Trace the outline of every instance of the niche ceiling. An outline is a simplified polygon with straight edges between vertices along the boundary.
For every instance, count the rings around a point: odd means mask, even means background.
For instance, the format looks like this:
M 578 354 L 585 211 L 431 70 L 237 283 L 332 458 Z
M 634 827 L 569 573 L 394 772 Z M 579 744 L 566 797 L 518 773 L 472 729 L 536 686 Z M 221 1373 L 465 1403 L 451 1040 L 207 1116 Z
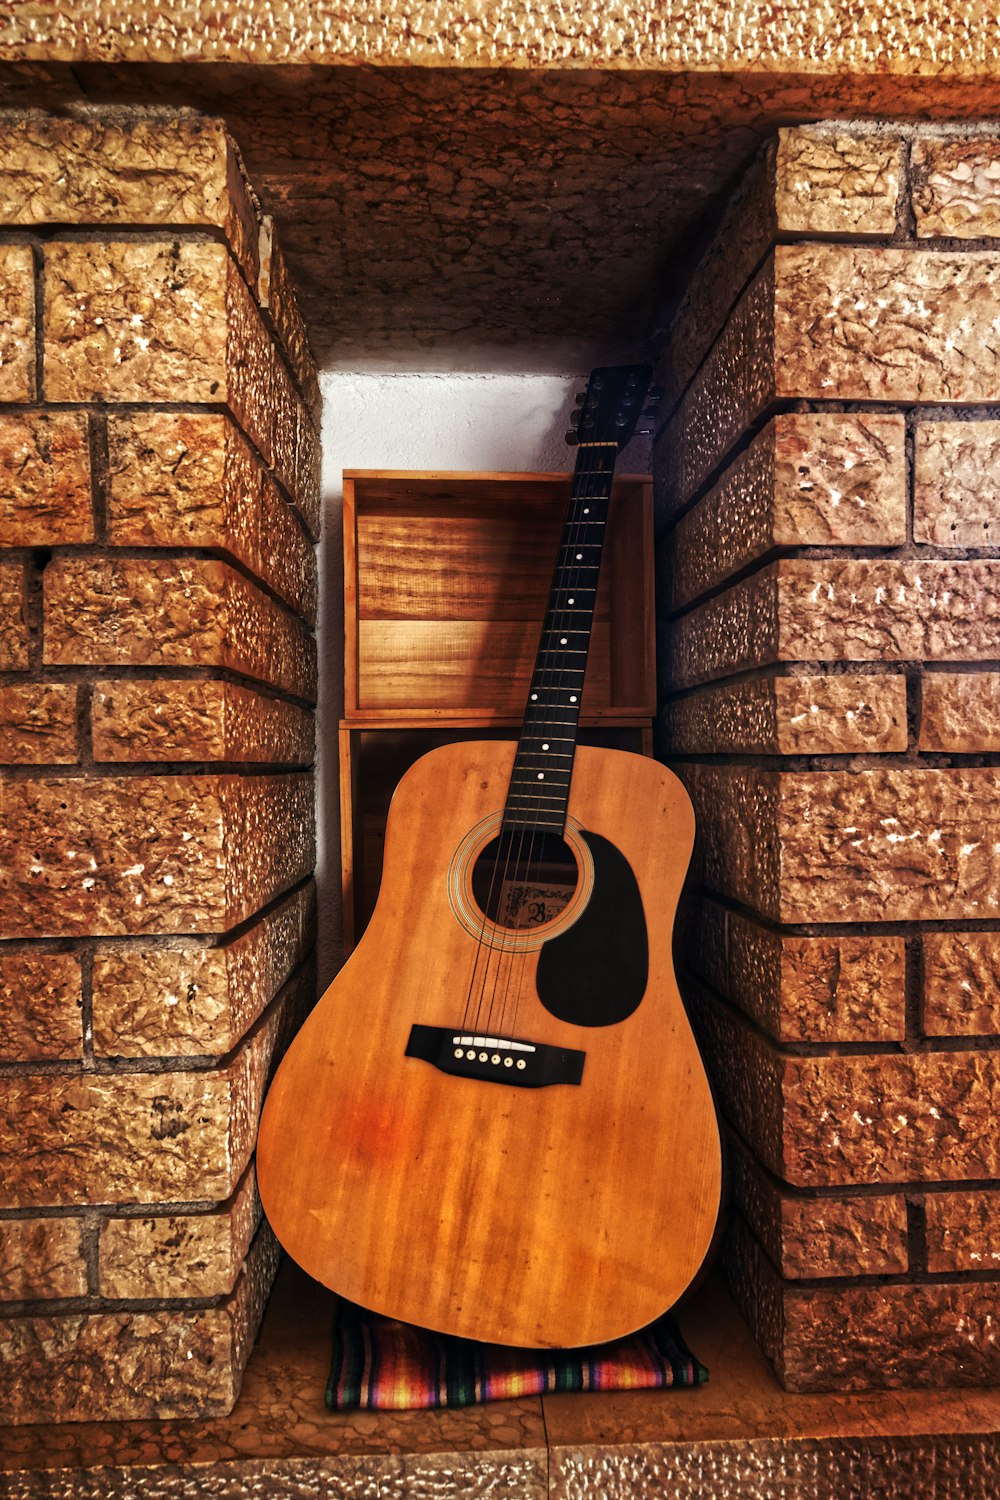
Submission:
M 624 70 L 127 62 L 0 63 L 0 105 L 53 107 L 83 101 L 191 106 L 226 118 L 266 210 L 274 215 L 320 366 L 373 371 L 493 370 L 575 372 L 603 359 L 631 358 L 656 347 L 671 305 L 730 187 L 769 131 L 781 123 L 831 117 L 966 118 L 998 110 L 995 83 L 966 78 L 760 73 L 649 72 Z

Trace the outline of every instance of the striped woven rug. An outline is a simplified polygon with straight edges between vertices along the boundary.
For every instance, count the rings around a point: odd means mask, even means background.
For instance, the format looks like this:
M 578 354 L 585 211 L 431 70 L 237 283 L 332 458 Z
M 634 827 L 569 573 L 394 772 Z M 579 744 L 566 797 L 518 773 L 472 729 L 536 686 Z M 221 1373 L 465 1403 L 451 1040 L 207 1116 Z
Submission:
M 687 1347 L 674 1320 L 666 1315 L 641 1331 L 608 1344 L 565 1350 L 522 1349 L 483 1343 L 433 1332 L 378 1316 L 341 1300 L 335 1313 L 332 1363 L 325 1401 L 330 1410 L 365 1408 L 397 1410 L 462 1406 L 496 1400 L 547 1393 L 698 1386 L 708 1380 L 708 1372 Z

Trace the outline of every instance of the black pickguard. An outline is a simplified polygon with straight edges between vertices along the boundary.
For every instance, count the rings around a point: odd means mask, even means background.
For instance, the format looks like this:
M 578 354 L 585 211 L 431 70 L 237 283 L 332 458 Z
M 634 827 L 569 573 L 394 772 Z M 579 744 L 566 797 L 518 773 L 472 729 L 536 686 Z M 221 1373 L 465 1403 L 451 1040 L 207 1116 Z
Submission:
M 591 851 L 594 864 L 594 887 L 588 906 L 570 928 L 543 944 L 537 968 L 536 987 L 542 1006 L 559 1019 L 578 1026 L 608 1026 L 625 1020 L 639 1005 L 645 992 L 648 976 L 648 939 L 640 890 L 629 862 L 611 842 L 596 834 L 581 829 L 581 834 Z

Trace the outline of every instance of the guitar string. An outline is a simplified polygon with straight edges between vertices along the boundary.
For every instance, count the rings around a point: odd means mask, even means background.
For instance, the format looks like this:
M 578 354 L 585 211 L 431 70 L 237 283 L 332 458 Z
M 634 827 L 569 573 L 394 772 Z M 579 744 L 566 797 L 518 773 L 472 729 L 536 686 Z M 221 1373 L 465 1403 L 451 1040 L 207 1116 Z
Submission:
M 501 840 L 495 861 L 486 908 L 487 914 L 496 895 L 497 907 L 486 947 L 483 980 L 476 1011 L 476 1032 L 492 1034 L 504 1030 L 507 1001 L 515 956 L 519 948 L 518 929 L 512 925 L 513 912 L 504 910 L 505 899 L 509 907 L 513 886 L 527 883 L 534 854 L 535 831 L 531 820 L 540 813 L 541 798 L 536 796 L 534 809 L 519 784 L 524 782 L 525 765 L 518 766 L 516 754 L 512 784 L 517 800 L 529 804 L 520 810 L 517 824 L 504 835 L 501 822 Z M 548 697 L 552 684 L 545 680 L 553 672 L 543 664 L 553 649 L 544 645 L 544 638 L 565 627 L 557 622 L 561 617 L 558 609 L 550 616 L 547 608 L 538 663 L 529 690 L 526 718 L 530 717 L 532 695 Z M 565 568 L 565 561 L 558 555 L 571 546 L 575 521 L 577 478 L 575 474 L 566 521 L 561 534 L 555 574 L 556 582 Z M 493 1026 L 497 994 L 503 974 L 505 958 L 507 962 L 499 1021 Z M 491 970 L 493 980 L 486 1021 L 480 1025 Z M 503 866 L 497 891 L 497 876 L 502 852 Z M 524 854 L 526 835 L 530 839 L 527 861 Z M 499 933 L 499 944 L 494 938 Z
M 514 842 L 514 830 L 505 827 L 505 818 L 501 815 L 497 852 L 494 857 L 489 887 L 483 906 L 483 916 L 480 927 L 463 1021 L 463 1029 L 470 1028 L 475 1033 L 483 1034 L 490 1030 L 488 1022 L 492 1018 L 493 1002 L 498 982 L 500 965 L 494 934 L 498 929 L 503 933 L 502 906 L 505 884 L 509 889 L 510 860 Z M 487 1024 L 481 1024 L 486 991 L 489 982 L 491 961 L 495 957 L 494 977 Z M 471 1021 L 471 1005 L 476 986 L 476 975 L 481 957 L 483 961 L 482 981 L 476 1001 L 475 1019 Z M 524 831 L 522 826 L 518 854 L 519 859 L 523 843 Z M 490 914 L 496 902 L 496 908 L 492 917 Z M 533 679 L 529 693 L 534 685 Z M 526 713 L 530 705 L 530 696 Z
M 476 1006 L 474 1033 L 503 1033 L 515 966 L 518 971 L 518 980 L 514 986 L 514 1030 L 528 952 L 518 937 L 520 929 L 513 924 L 514 912 L 504 912 L 505 889 L 508 904 L 521 886 L 521 906 L 534 869 L 542 873 L 541 857 L 545 847 L 545 831 L 540 832 L 540 852 L 536 852 L 536 838 L 544 794 L 539 786 L 533 807 L 523 791 L 516 792 L 519 801 L 528 803 L 524 818 L 518 821 L 517 853 L 510 868 L 515 838 L 513 829 L 504 830 L 503 819 L 483 914 L 463 1020 L 463 1030 L 467 1028 L 480 958 L 484 958 L 482 983 Z M 571 494 L 569 523 L 564 529 L 559 549 L 564 552 L 582 544 L 591 545 L 586 536 L 593 524 L 605 524 L 606 515 L 587 520 L 591 508 L 581 502 L 600 498 L 605 504 L 610 497 L 598 494 L 597 480 L 609 480 L 613 473 L 614 459 L 609 471 L 599 464 L 599 454 L 592 452 L 588 457 L 588 468 L 575 475 Z M 566 600 L 581 589 L 581 580 L 587 564 L 582 555 L 583 569 L 568 568 L 565 557 L 559 560 L 557 580 L 561 587 L 561 603 L 553 612 L 545 631 L 551 638 L 568 629 Z M 538 668 L 537 691 L 550 699 L 554 687 L 561 698 L 568 667 L 543 665 Z M 507 963 L 498 1023 L 494 1024 L 496 998 L 506 959 Z M 491 966 L 493 970 L 493 982 L 486 1021 L 481 1020 Z M 543 659 L 562 655 L 549 645 L 541 652 Z M 590 611 L 592 625 L 596 601 L 596 583 L 591 583 L 594 593 Z M 580 706 L 578 700 L 573 717 L 579 721 Z M 522 785 L 527 770 L 523 764 L 520 768 Z M 524 852 L 526 830 L 528 838 L 527 858 Z M 503 852 L 503 870 L 496 888 Z M 569 781 L 563 788 L 568 801 Z M 577 484 L 583 478 L 582 492 L 578 492 Z M 494 917 L 489 916 L 495 900 L 496 906 Z M 496 943 L 494 935 L 499 930 L 500 942 Z M 578 684 L 578 697 L 582 695 L 582 684 Z M 553 704 L 543 705 L 551 713 Z M 603 529 L 599 546 L 603 546 Z
M 563 669 L 549 664 L 552 657 L 561 655 L 551 643 L 566 626 L 566 598 L 574 585 L 567 573 L 567 553 L 580 543 L 576 532 L 580 525 L 580 512 L 587 486 L 589 470 L 579 470 L 574 476 L 572 492 L 557 556 L 550 607 L 547 611 L 543 631 L 548 640 L 541 649 L 538 682 L 539 694 L 550 701 L 554 689 L 563 687 Z M 543 852 L 547 832 L 538 828 L 544 792 L 538 786 L 533 805 L 525 790 L 518 795 L 527 805 L 525 819 L 528 830 L 528 851 L 524 856 L 524 833 L 521 839 L 514 879 L 522 888 L 521 905 L 522 909 L 534 868 L 541 871 L 541 854 L 536 854 L 536 837 Z M 504 985 L 499 1025 L 505 1028 L 509 998 L 513 988 L 513 1015 L 510 1025 L 511 1033 L 516 1035 L 516 1022 L 527 954 L 523 938 L 518 942 L 517 933 L 524 929 L 515 929 L 511 942 L 511 951 Z M 548 701 L 539 707 L 545 710 L 544 717 L 551 719 L 553 704 Z M 542 733 L 534 732 L 530 737 L 543 744 Z M 526 763 L 522 768 L 522 781 L 529 775 Z M 584 493 L 579 493 L 581 480 Z
M 573 525 L 567 528 L 567 546 L 571 549 L 581 547 L 580 568 L 571 566 L 562 593 L 562 601 L 576 596 L 585 587 L 594 591 L 590 601 L 587 634 L 588 650 L 596 606 L 596 579 L 588 575 L 593 564 L 588 549 L 598 546 L 598 565 L 603 551 L 604 531 L 600 532 L 600 542 L 596 544 L 590 539 L 592 527 L 605 519 L 601 515 L 601 506 L 594 507 L 594 500 L 603 499 L 603 491 L 613 470 L 614 458 L 610 470 L 606 470 L 600 462 L 602 451 L 588 454 L 588 468 L 584 471 L 582 493 L 574 497 L 576 509 Z M 514 1006 L 511 1028 L 515 1032 L 527 965 L 527 953 L 523 950 L 518 968 L 518 980 L 514 988 Z M 576 691 L 577 702 L 572 707 L 575 721 L 572 750 L 575 756 L 583 689 L 582 675 Z M 561 622 L 553 626 L 556 636 L 563 629 L 569 641 L 573 616 L 569 612 L 571 605 L 563 601 Z M 557 697 L 568 699 L 566 678 L 572 669 L 560 666 L 555 672 Z M 572 761 L 564 788 L 564 806 L 562 836 L 565 843 L 565 823 L 568 816 L 568 802 L 573 766 Z M 532 836 L 532 848 L 529 854 L 529 869 L 526 873 L 525 884 L 529 881 L 531 860 L 534 850 L 534 836 Z M 590 516 L 595 507 L 599 513 L 595 518 Z M 541 847 L 544 852 L 545 834 L 541 837 Z M 581 674 L 573 673 L 569 680 L 572 686 L 572 678 Z M 581 873 L 577 868 L 577 883 Z M 538 867 L 541 876 L 540 859 Z

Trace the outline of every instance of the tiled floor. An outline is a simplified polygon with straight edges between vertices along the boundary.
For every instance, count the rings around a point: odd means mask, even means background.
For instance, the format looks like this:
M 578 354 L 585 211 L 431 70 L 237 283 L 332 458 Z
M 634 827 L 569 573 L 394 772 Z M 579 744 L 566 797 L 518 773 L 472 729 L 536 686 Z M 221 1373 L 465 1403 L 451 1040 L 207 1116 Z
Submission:
M 164 1500 L 173 1496 L 342 1497 L 346 1500 L 480 1496 L 516 1500 L 667 1496 L 685 1500 L 720 1500 L 727 1496 L 811 1496 L 851 1500 L 869 1494 L 992 1500 L 1000 1493 L 1000 1389 L 791 1396 L 782 1391 L 720 1286 L 709 1282 L 679 1316 L 686 1338 L 713 1375 L 700 1390 L 544 1397 L 451 1412 L 330 1414 L 322 1403 L 329 1355 L 330 1295 L 287 1264 L 277 1285 L 238 1405 L 230 1416 L 201 1423 L 180 1421 L 76 1424 L 0 1431 L 0 1496 L 15 1500 L 41 1497 Z

